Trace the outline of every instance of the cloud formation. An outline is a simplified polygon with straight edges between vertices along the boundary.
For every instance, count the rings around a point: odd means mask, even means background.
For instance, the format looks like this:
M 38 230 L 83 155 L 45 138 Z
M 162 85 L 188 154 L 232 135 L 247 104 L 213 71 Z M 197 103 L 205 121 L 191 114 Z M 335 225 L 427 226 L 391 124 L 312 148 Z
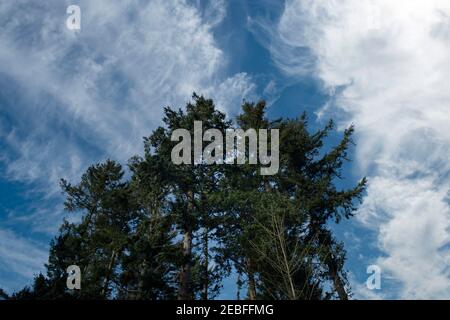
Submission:
M 10 230 L 4 229 L 0 229 L 0 272 L 2 276 L 0 280 L 0 288 L 7 289 L 8 291 L 13 288 L 17 288 L 17 277 L 24 279 L 29 279 L 41 271 L 45 262 L 47 261 L 47 252 L 42 245 L 31 240 L 17 235 Z
M 294 77 L 313 71 L 333 98 L 324 112 L 345 113 L 347 123 L 355 123 L 357 131 L 357 157 L 360 173 L 368 174 L 369 188 L 359 215 L 360 222 L 377 232 L 378 247 L 384 254 L 375 261 L 382 269 L 386 278 L 400 284 L 400 290 L 390 296 L 396 298 L 450 298 L 450 212 L 449 201 L 450 179 L 450 92 L 447 87 L 450 73 L 450 3 L 446 1 L 401 0 L 397 1 L 383 0 L 288 0 L 275 30 L 271 31 L 267 45 L 277 66 L 287 74 Z

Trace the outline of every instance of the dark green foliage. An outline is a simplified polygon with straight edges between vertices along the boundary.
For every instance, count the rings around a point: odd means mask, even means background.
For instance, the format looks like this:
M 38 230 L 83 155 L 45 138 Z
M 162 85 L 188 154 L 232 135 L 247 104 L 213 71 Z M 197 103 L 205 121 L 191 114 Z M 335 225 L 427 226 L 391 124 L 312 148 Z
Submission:
M 9 299 L 9 297 L 7 293 L 1 288 L 0 289 L 0 300 L 5 300 Z
M 222 193 L 218 198 L 225 222 L 220 227 L 222 234 L 221 240 L 225 243 L 223 252 L 224 258 L 232 261 L 237 271 L 247 282 L 249 299 L 265 298 L 272 299 L 307 299 L 348 298 L 348 285 L 343 267 L 345 255 L 342 245 L 335 240 L 327 227 L 330 220 L 338 221 L 352 216 L 366 183 L 364 178 L 355 188 L 347 190 L 337 190 L 335 186 L 336 179 L 340 179 L 342 165 L 347 159 L 348 149 L 351 144 L 352 127 L 344 132 L 344 136 L 339 144 L 327 153 L 322 151 L 324 140 L 334 127 L 332 121 L 323 129 L 313 134 L 307 132 L 307 122 L 305 114 L 296 120 L 278 120 L 271 123 L 264 115 L 265 103 L 243 104 L 243 113 L 238 118 L 238 124 L 242 129 L 255 128 L 276 128 L 280 130 L 280 168 L 278 176 L 259 176 L 257 166 L 244 165 L 230 168 L 223 182 Z M 331 292 L 324 292 L 327 287 L 332 287 Z
M 329 226 L 353 215 L 365 187 L 365 178 L 352 189 L 340 190 L 335 187 L 352 143 L 353 126 L 346 130 L 340 143 L 330 150 L 324 150 L 324 140 L 335 127 L 331 121 L 325 128 L 314 133 L 308 132 L 306 115 L 296 119 L 281 119 L 271 122 L 265 116 L 265 103 L 244 103 L 235 125 L 243 129 L 280 129 L 280 167 L 278 175 L 264 176 L 259 175 L 260 165 L 174 165 L 171 160 L 171 150 L 178 143 L 171 141 L 172 131 L 181 128 L 188 129 L 193 136 L 194 121 L 202 121 L 204 131 L 210 128 L 218 129 L 222 132 L 234 126 L 223 114 L 216 110 L 212 101 L 195 95 L 184 111 L 165 108 L 164 124 L 144 139 L 144 155 L 132 157 L 128 164 L 129 178 L 125 178 L 122 165 L 110 160 L 89 168 L 76 186 L 62 180 L 61 185 L 66 197 L 65 208 L 80 219 L 78 223 L 63 222 L 58 235 L 52 240 L 46 275 L 37 275 L 31 288 L 26 288 L 10 297 L 0 290 L 0 298 L 26 299 L 212 299 L 219 294 L 223 279 L 234 271 L 238 278 L 238 288 L 247 287 L 247 299 L 348 299 L 349 289 L 344 268 L 345 252 L 342 244 L 333 236 Z M 79 265 L 82 273 L 82 290 L 68 290 L 66 286 L 66 268 L 70 265 Z

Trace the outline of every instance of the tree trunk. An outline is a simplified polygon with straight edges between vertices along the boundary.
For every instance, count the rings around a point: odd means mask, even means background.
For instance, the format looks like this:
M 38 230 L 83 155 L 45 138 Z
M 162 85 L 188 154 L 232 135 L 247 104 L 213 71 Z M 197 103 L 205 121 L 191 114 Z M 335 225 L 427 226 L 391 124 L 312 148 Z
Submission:
M 182 266 L 180 276 L 180 281 L 179 300 L 187 300 L 191 299 L 190 290 L 191 265 L 191 264 L 192 238 L 191 230 L 190 232 L 189 230 L 184 233 L 183 240 L 183 255 L 185 259 L 184 265 Z
M 328 274 L 332 281 L 335 289 L 337 293 L 340 300 L 348 300 L 348 295 L 345 289 L 345 285 L 339 275 L 335 261 L 337 261 L 332 253 L 332 246 L 331 248 L 332 240 L 329 234 L 326 230 L 321 230 L 320 224 L 316 223 L 313 221 L 311 225 L 311 233 L 307 239 L 307 243 L 308 242 L 313 239 L 316 235 L 320 244 L 325 246 L 329 248 L 331 255 L 324 258 L 323 260 L 324 264 L 328 267 Z
M 106 298 L 110 277 L 115 260 L 116 256 L 116 250 L 113 250 L 111 254 L 110 261 L 108 265 L 103 283 L 101 294 L 102 296 Z
M 256 300 L 256 284 L 254 275 L 253 266 L 251 259 L 250 257 L 248 260 L 248 299 L 251 300 Z
M 205 227 L 204 239 L 204 257 L 205 261 L 204 270 L 204 280 L 203 287 L 204 285 L 203 292 L 203 300 L 208 300 L 209 276 L 208 271 L 209 273 L 209 231 L 208 227 Z
M 332 261 L 335 259 L 331 258 L 333 259 L 328 263 L 329 273 L 333 281 L 333 283 L 337 293 L 340 300 L 348 300 L 348 295 L 345 289 L 345 286 L 341 278 L 340 278 Z
M 137 289 L 138 290 L 137 295 L 136 295 L 139 300 L 142 300 L 144 297 L 144 281 L 145 273 L 147 265 L 147 261 L 144 259 L 143 263 L 141 264 L 141 268 L 139 272 L 139 277 Z
M 193 299 L 190 290 L 191 268 L 192 242 L 192 233 L 190 223 L 188 217 L 186 222 L 185 221 L 182 252 L 184 260 L 183 265 L 180 272 L 180 277 L 179 300 L 188 300 Z M 188 195 L 188 211 L 187 215 L 192 215 L 194 208 L 194 199 L 193 192 L 189 190 Z

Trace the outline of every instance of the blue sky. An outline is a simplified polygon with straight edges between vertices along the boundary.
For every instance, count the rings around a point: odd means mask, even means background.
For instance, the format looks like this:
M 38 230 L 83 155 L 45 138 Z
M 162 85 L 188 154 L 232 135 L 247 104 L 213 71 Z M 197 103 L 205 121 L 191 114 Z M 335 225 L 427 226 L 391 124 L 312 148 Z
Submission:
M 310 117 L 311 129 L 320 128 L 330 118 L 336 119 L 340 132 L 352 122 L 356 127 L 356 146 L 352 151 L 353 161 L 346 166 L 342 187 L 353 185 L 362 175 L 369 178 L 368 191 L 356 218 L 335 227 L 336 234 L 345 244 L 348 254 L 347 268 L 356 298 L 450 298 L 450 209 L 449 204 L 450 174 L 450 93 L 446 84 L 450 74 L 450 4 L 446 1 L 331 0 L 165 1 L 60 1 L 5 0 L 0 4 L 0 286 L 11 292 L 29 283 L 33 275 L 41 270 L 47 258 L 48 244 L 65 216 L 58 184 L 60 177 L 76 182 L 88 165 L 111 157 L 124 163 L 131 155 L 142 152 L 142 138 L 160 123 L 163 107 L 167 105 L 181 107 L 188 101 L 193 91 L 215 99 L 217 106 L 232 116 L 237 113 L 242 100 L 267 99 L 269 117 L 295 117 L 306 110 Z M 382 289 L 371 291 L 366 288 L 366 268 L 374 263 L 382 269 Z M 67 5 L 78 4 L 81 9 L 81 31 L 74 32 L 65 27 Z M 233 285 L 226 285 L 222 297 L 235 297 Z M 339 133 L 329 138 L 328 146 L 338 141 Z

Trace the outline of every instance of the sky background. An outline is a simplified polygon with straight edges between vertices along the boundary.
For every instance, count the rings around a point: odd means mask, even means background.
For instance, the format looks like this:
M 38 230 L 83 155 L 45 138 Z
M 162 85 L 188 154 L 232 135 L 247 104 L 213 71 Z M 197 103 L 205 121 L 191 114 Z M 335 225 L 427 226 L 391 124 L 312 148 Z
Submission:
M 348 251 L 347 268 L 355 299 L 450 298 L 450 89 L 450 2 L 446 0 L 226 0 L 82 1 L 62 1 L 1 0 L 0 5 L 0 286 L 10 292 L 31 283 L 32 276 L 42 270 L 48 256 L 48 245 L 64 218 L 77 219 L 64 213 L 58 181 L 61 177 L 75 183 L 89 165 L 112 157 L 125 165 L 130 156 L 143 153 L 142 139 L 160 124 L 163 106 L 184 107 L 194 91 L 214 99 L 218 108 L 233 118 L 239 110 L 242 100 L 267 100 L 269 117 L 296 117 L 304 111 L 308 112 L 311 130 L 321 128 L 331 117 L 337 121 L 339 131 L 328 140 L 327 147 L 337 142 L 344 128 L 353 123 L 356 127 L 355 146 L 352 151 L 352 162 L 347 165 L 341 187 L 350 186 L 364 176 L 368 178 L 369 186 L 356 217 L 333 228 Z M 382 289 L 369 291 L 366 287 L 366 268 L 374 263 L 382 269 Z M 66 29 L 66 7 L 73 4 L 81 7 L 81 30 L 77 32 Z M 235 298 L 233 278 L 226 282 L 221 298 Z

